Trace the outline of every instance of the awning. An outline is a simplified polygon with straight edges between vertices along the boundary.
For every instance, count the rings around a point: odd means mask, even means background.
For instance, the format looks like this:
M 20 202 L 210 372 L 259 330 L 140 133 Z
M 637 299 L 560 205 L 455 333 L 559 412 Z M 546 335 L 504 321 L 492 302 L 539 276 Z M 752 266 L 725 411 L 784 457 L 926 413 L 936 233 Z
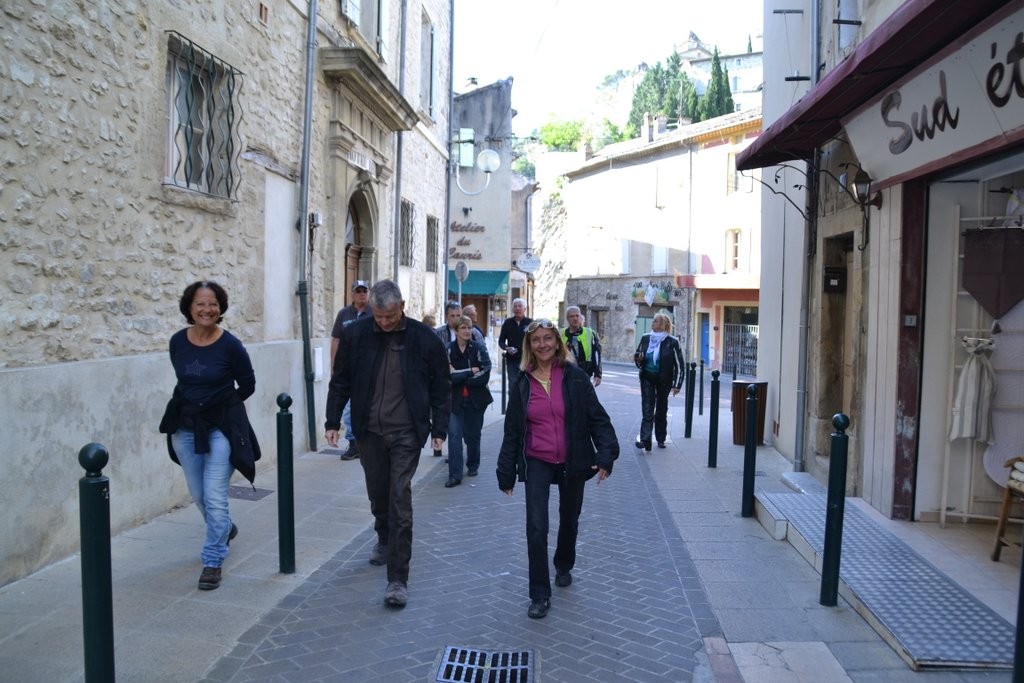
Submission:
M 981 21 L 1006 4 L 1006 0 L 975 0 L 951 2 L 947 0 L 908 0 L 858 45 L 851 55 L 827 74 L 816 86 L 772 124 L 737 157 L 737 169 L 748 170 L 811 157 L 814 149 L 841 131 L 840 119 L 950 44 Z
M 467 278 L 462 284 L 462 295 L 501 296 L 507 295 L 509 291 L 508 281 L 509 271 L 487 270 L 470 270 Z M 459 284 L 453 271 L 449 271 L 448 288 L 449 292 L 459 292 Z

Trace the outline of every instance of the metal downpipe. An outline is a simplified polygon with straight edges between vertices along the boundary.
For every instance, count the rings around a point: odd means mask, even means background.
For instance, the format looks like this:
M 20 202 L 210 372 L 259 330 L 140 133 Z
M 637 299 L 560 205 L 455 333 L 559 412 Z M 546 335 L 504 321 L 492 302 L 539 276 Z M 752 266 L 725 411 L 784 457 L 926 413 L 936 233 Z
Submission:
M 296 292 L 299 298 L 302 331 L 304 376 L 305 380 L 308 438 L 308 450 L 317 451 L 317 441 L 315 419 L 314 376 L 312 365 L 307 271 L 308 267 L 307 255 L 310 250 L 309 214 L 308 205 L 313 87 L 316 41 L 317 0 L 310 0 L 308 11 L 307 46 L 307 58 L 303 123 L 303 141 L 302 145 L 299 208 L 300 242 L 299 265 L 299 279 Z
M 401 236 L 401 209 L 403 162 L 403 139 L 404 133 L 400 129 L 397 133 L 396 145 L 395 202 L 393 240 L 392 278 L 397 283 L 399 279 Z M 401 29 L 400 45 L 399 78 L 398 89 L 400 94 L 404 97 L 407 35 L 406 25 L 407 19 L 407 0 L 403 0 L 401 6 L 400 25 Z M 406 292 L 406 297 L 410 293 Z

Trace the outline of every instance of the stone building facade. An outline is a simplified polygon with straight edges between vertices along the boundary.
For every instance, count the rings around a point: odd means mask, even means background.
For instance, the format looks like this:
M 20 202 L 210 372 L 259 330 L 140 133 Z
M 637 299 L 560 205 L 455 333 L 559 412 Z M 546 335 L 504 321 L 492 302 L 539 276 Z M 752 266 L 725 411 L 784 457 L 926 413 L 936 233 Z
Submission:
M 76 480 L 83 474 L 75 458 L 79 448 L 92 440 L 108 446 L 113 531 L 135 525 L 188 500 L 183 478 L 169 460 L 157 424 L 175 380 L 165 352 L 170 335 L 185 324 L 177 308 L 181 291 L 191 281 L 210 278 L 224 284 L 231 298 L 223 325 L 245 342 L 257 372 L 257 392 L 246 404 L 265 452 L 261 470 L 275 463 L 274 398 L 283 391 L 294 397 L 296 451 L 312 447 L 322 429 L 331 324 L 356 279 L 394 278 L 402 285 L 410 315 L 435 307 L 443 294 L 440 228 L 445 224 L 450 76 L 450 4 L 437 0 L 321 4 L 316 23 L 307 221 L 300 217 L 308 21 L 305 4 L 276 0 L 242 3 L 107 0 L 91 3 L 10 1 L 4 7 L 4 50 L 0 58 L 0 370 L 5 388 L 0 408 L 9 426 L 7 472 L 20 483 L 0 493 L 5 519 L 0 524 L 0 585 L 75 551 L 78 541 Z M 298 281 L 309 282 L 309 369 L 296 290 Z M 308 247 L 302 243 L 302 223 L 310 226 Z

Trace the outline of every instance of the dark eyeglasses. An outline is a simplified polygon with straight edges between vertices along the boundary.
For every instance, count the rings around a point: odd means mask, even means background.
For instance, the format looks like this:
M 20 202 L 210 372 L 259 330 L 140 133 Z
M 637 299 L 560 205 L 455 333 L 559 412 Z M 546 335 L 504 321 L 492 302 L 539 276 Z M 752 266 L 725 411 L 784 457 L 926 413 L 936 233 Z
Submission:
M 555 325 L 548 319 L 538 319 L 529 324 L 526 329 L 526 334 L 531 334 L 539 328 L 550 329 L 555 329 Z

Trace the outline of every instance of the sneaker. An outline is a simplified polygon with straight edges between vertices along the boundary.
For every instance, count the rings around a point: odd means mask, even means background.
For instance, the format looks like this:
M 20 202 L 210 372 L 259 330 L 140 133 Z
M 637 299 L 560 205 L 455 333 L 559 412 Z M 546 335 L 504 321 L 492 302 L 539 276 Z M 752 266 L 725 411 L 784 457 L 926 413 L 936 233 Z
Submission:
M 355 459 L 359 457 L 359 450 L 357 446 L 355 440 L 349 442 L 349 446 L 346 452 L 340 455 L 340 460 L 347 461 Z
M 555 581 L 554 582 L 556 586 L 561 587 L 567 587 L 572 584 L 573 580 L 571 573 L 567 571 L 563 573 L 556 573 Z
M 208 566 L 203 568 L 201 575 L 198 582 L 198 590 L 213 590 L 218 588 L 221 581 L 221 573 L 222 571 L 220 567 L 210 567 Z
M 384 601 L 387 606 L 400 608 L 406 606 L 408 599 L 407 587 L 405 583 L 400 581 L 393 581 L 388 584 L 385 593 Z
M 229 547 L 231 542 L 238 534 L 238 527 L 233 523 L 232 523 L 228 538 L 226 543 Z
M 535 619 L 539 619 L 545 617 L 550 607 L 550 600 L 546 598 L 545 599 L 533 600 L 528 610 L 528 617 Z
M 382 566 L 387 563 L 388 546 L 379 542 L 370 550 L 369 563 L 376 566 Z

